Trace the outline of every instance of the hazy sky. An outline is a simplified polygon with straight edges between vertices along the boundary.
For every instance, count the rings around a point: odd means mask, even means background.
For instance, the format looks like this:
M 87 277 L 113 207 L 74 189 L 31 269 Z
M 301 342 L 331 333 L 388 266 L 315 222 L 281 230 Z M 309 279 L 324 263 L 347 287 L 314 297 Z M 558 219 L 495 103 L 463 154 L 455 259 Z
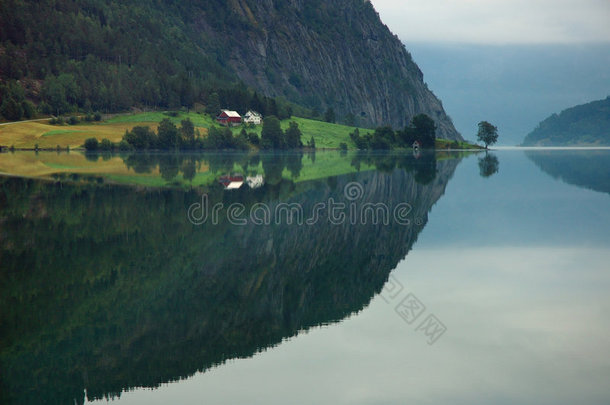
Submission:
M 601 42 L 610 43 L 610 0 L 371 0 L 386 25 L 405 42 L 451 42 L 497 44 L 558 44 L 592 42 Z

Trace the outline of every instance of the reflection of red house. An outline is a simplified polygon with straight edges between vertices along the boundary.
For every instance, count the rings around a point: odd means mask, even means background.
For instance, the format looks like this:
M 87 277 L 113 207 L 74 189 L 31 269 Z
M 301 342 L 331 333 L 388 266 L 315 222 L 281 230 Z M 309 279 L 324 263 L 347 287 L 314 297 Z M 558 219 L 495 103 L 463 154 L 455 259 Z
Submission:
M 226 110 L 222 110 L 220 114 L 216 117 L 216 121 L 220 124 L 230 126 L 236 125 L 240 125 L 242 121 L 240 114 L 235 111 Z
M 244 181 L 244 177 L 241 175 L 225 175 L 227 176 L 222 176 L 218 179 L 219 183 L 221 183 L 225 189 L 229 190 L 238 189 L 243 185 Z

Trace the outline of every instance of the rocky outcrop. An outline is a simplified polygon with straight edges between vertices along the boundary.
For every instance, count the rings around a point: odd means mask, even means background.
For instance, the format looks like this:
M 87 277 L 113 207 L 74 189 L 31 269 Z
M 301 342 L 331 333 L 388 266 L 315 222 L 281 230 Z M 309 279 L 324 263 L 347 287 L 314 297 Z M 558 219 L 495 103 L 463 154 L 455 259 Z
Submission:
M 270 96 L 282 97 L 322 111 L 332 106 L 340 119 L 352 113 L 360 125 L 389 125 L 401 129 L 417 114 L 424 113 L 432 117 L 438 125 L 437 136 L 449 139 L 462 139 L 444 110 L 441 102 L 427 87 L 423 80 L 423 75 L 401 42 L 382 22 L 370 2 L 359 0 L 306 1 L 298 0 L 232 0 L 228 2 L 235 24 L 230 31 L 213 28 L 207 17 L 195 18 L 199 26 L 213 42 L 226 43 L 226 62 L 244 82 Z
M 438 127 L 437 136 L 450 139 L 461 139 L 439 101 L 424 83 L 422 73 L 398 38 L 384 25 L 369 0 L 225 0 L 165 1 L 133 0 L 127 3 L 117 0 L 50 0 L 38 1 L 4 0 L 0 9 L 0 83 L 13 80 L 26 90 L 26 97 L 36 102 L 43 101 L 57 111 L 68 111 L 73 104 L 84 110 L 118 112 L 134 107 L 171 109 L 199 102 L 209 103 L 211 94 L 231 88 L 242 90 L 240 81 L 262 93 L 322 112 L 330 107 L 334 108 L 338 120 L 365 126 L 390 125 L 397 129 L 404 127 L 416 114 L 425 113 L 434 119 Z M 234 101 L 246 92 L 236 95 L 226 107 L 237 108 Z M 42 91 L 33 87 L 29 83 L 42 83 Z M 61 80 L 48 82 L 53 76 L 62 76 Z M 0 105 L 4 93 L 0 89 Z M 11 99 L 22 93 L 18 90 Z

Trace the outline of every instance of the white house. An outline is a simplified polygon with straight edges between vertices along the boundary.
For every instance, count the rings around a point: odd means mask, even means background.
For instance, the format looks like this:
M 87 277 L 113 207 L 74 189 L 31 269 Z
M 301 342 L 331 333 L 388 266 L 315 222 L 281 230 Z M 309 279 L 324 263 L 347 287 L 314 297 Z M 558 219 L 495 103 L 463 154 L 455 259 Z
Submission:
M 262 122 L 262 115 L 254 111 L 250 110 L 244 116 L 244 120 L 243 118 L 244 123 L 249 124 L 260 125 Z
M 259 174 L 259 175 L 254 176 L 250 176 L 246 178 L 246 181 L 248 185 L 251 189 L 256 189 L 262 187 L 264 184 L 264 180 L 263 176 Z

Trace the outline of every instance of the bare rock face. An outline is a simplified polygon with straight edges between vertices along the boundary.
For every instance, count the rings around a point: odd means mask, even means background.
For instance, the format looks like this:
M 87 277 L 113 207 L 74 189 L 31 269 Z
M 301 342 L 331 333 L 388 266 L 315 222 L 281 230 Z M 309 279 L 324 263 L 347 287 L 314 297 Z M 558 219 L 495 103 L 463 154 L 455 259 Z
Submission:
M 209 42 L 224 43 L 223 58 L 241 80 L 269 96 L 282 97 L 322 111 L 332 106 L 340 119 L 352 113 L 360 125 L 389 125 L 401 129 L 417 114 L 424 113 L 433 118 L 437 125 L 437 136 L 449 139 L 462 139 L 444 110 L 442 104 L 424 83 L 422 73 L 398 38 L 383 24 L 370 2 L 361 0 L 229 0 L 226 5 L 231 12 L 231 26 L 220 30 L 209 22 L 213 16 L 208 14 L 197 19 Z

